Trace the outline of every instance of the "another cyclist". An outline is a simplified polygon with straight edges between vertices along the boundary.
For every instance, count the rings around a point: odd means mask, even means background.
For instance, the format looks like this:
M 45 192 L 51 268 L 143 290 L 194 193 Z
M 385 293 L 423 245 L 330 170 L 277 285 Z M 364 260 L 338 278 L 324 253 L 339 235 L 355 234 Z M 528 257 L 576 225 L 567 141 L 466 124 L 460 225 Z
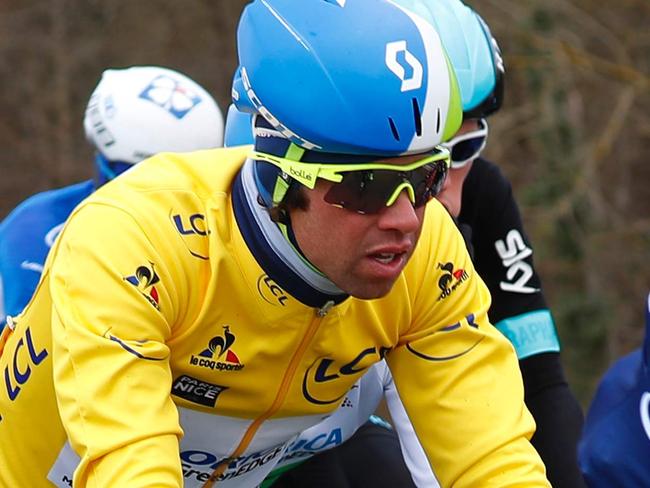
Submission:
M 579 447 L 579 462 L 589 488 L 630 487 L 638 487 L 647 486 L 650 479 L 650 391 L 650 295 L 647 296 L 645 307 L 645 340 L 641 347 L 615 362 L 605 374 L 598 388 L 587 413 L 584 431 Z
M 86 137 L 95 150 L 96 178 L 66 187 L 43 192 L 29 198 L 16 207 L 0 224 L 0 282 L 0 322 L 0 331 L 4 323 L 5 314 L 11 316 L 17 315 L 31 298 L 40 277 L 47 254 L 68 216 L 78 204 L 100 186 L 143 159 L 159 152 L 168 151 L 180 152 L 220 147 L 223 139 L 223 117 L 217 104 L 208 92 L 188 77 L 174 70 L 152 66 L 136 66 L 131 68 L 106 70 L 90 97 L 84 119 Z

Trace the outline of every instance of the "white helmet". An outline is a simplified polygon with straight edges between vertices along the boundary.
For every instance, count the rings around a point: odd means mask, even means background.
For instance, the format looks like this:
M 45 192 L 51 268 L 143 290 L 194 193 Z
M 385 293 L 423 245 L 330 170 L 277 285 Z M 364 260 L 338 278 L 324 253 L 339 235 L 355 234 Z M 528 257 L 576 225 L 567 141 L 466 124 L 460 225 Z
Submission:
M 84 119 L 84 129 L 88 140 L 106 160 L 134 164 L 154 154 L 165 151 L 184 152 L 222 146 L 224 124 L 222 114 L 216 102 L 206 90 L 185 75 L 170 69 L 152 66 L 136 66 L 124 69 L 109 69 L 103 72 L 101 80 L 90 97 Z

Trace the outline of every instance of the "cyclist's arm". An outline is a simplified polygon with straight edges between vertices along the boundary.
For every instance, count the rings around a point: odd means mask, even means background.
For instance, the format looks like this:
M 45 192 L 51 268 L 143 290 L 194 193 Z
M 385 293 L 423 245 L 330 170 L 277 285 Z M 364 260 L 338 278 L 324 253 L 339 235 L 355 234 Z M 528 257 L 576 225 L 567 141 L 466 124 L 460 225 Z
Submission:
M 398 393 L 425 453 L 432 471 L 442 486 L 468 487 L 483 486 L 549 486 L 541 460 L 528 440 L 534 431 L 534 422 L 523 401 L 523 386 L 515 354 L 510 344 L 489 322 L 487 315 L 490 299 L 487 289 L 474 270 L 461 237 L 449 219 L 442 218 L 436 228 L 424 228 L 422 245 L 428 249 L 429 262 L 422 262 L 422 252 L 418 254 L 409 271 L 424 270 L 424 279 L 414 300 L 412 328 L 402 334 L 400 345 L 388 354 L 387 360 L 392 372 Z M 449 290 L 445 295 L 438 286 L 445 271 L 439 267 L 440 262 L 451 271 L 452 278 L 443 281 Z
M 576 446 L 582 429 L 583 417 L 579 404 L 570 390 L 560 360 L 560 346 L 553 318 L 544 298 L 540 279 L 534 265 L 532 245 L 524 229 L 522 219 L 509 182 L 496 166 L 484 160 L 476 160 L 464 184 L 462 223 L 471 225 L 475 267 L 490 289 L 492 301 L 489 313 L 496 326 L 513 344 L 517 352 L 524 382 L 526 404 L 535 418 L 537 429 L 532 441 L 546 465 L 549 479 L 555 487 L 577 488 L 584 485 L 579 470 L 576 455 Z
M 177 411 L 170 397 L 171 379 L 167 341 L 169 337 L 174 289 L 166 284 L 174 282 L 164 266 L 163 258 L 145 237 L 130 216 L 117 209 L 101 205 L 88 205 L 71 220 L 58 243 L 50 279 L 53 307 L 53 363 L 56 394 L 62 420 L 71 444 L 81 459 L 74 478 L 76 486 L 181 487 L 182 483 L 178 438 L 181 434 Z

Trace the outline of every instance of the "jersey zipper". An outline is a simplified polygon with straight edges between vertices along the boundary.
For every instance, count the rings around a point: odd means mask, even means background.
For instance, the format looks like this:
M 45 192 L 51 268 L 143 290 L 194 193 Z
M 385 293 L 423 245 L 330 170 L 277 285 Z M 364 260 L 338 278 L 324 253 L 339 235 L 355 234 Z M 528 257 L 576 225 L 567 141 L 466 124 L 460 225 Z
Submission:
M 211 488 L 217 482 L 217 478 L 224 472 L 230 462 L 241 456 L 252 440 L 262 424 L 278 411 L 286 398 L 290 384 L 293 379 L 300 360 L 319 327 L 323 319 L 333 305 L 328 302 L 322 308 L 317 311 L 300 343 L 295 351 L 287 368 L 275 398 L 269 409 L 253 421 L 244 434 L 239 444 L 229 457 L 223 460 L 215 469 L 208 480 L 202 486 L 202 488 Z

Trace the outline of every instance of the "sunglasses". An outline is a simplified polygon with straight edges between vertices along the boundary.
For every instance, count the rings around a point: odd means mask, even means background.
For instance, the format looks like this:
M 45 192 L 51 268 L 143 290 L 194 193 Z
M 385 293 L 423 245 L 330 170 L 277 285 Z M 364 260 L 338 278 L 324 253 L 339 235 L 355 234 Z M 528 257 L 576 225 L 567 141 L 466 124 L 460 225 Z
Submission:
M 412 163 L 401 165 L 378 162 L 342 164 L 302 162 L 256 151 L 252 152 L 249 157 L 255 160 L 271 163 L 308 188 L 313 189 L 318 177 L 333 183 L 324 196 L 326 203 L 363 214 L 375 214 L 396 201 L 402 191 L 406 189 L 411 202 L 417 208 L 423 206 L 440 192 L 446 176 L 449 164 L 449 151 L 438 146 L 433 152 Z
M 479 128 L 473 131 L 461 134 L 440 145 L 449 150 L 451 157 L 451 168 L 456 169 L 464 167 L 471 161 L 478 157 L 487 144 L 488 127 L 486 119 L 478 119 Z

